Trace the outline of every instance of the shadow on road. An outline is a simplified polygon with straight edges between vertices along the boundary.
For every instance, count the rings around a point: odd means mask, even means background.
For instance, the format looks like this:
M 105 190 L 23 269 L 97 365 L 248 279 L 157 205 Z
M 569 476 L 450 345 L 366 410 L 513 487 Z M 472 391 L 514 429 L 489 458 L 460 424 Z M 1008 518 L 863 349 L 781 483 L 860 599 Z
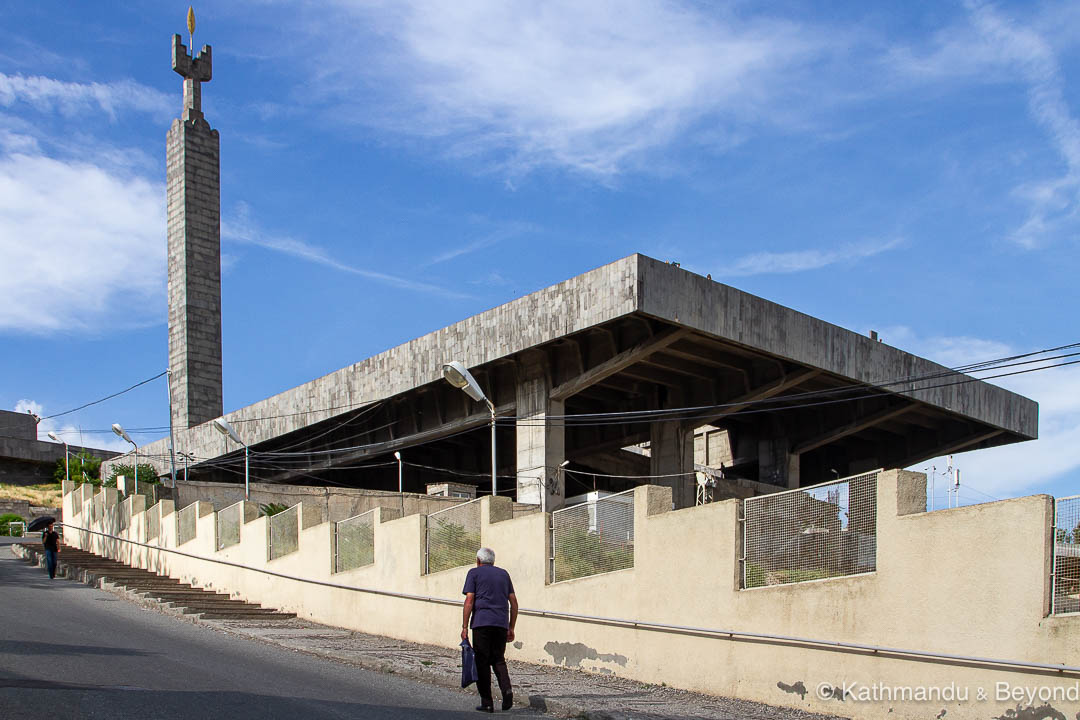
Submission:
M 27 641 L 0 640 L 0 654 L 23 655 L 93 655 L 116 656 L 157 656 L 161 654 L 130 648 L 103 647 L 88 645 L 80 645 Z

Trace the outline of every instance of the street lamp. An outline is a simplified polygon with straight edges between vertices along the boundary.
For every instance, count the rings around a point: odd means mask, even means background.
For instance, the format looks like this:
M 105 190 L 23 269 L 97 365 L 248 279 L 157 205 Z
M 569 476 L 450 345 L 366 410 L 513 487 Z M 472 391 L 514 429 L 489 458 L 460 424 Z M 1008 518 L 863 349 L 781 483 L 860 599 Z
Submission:
M 497 495 L 496 456 L 496 414 L 494 405 L 486 396 L 474 378 L 461 362 L 455 360 L 442 365 L 443 377 L 453 386 L 462 390 L 475 401 L 482 401 L 486 403 L 491 415 L 491 457 L 492 495 Z
M 68 444 L 59 438 L 57 434 L 53 431 L 49 431 L 47 436 L 54 441 L 63 444 L 65 449 L 65 470 L 66 480 L 70 483 L 70 474 L 69 457 Z
M 118 423 L 112 424 L 112 429 L 114 433 L 134 446 L 134 455 L 135 459 L 134 466 L 134 490 L 135 494 L 138 494 L 138 483 L 137 479 L 138 471 L 138 446 Z
M 398 450 L 393 453 L 398 465 L 399 475 L 399 494 L 401 505 L 402 516 L 404 516 L 404 507 L 403 484 L 403 470 L 402 455 Z
M 213 426 L 222 434 L 230 438 L 235 442 L 242 445 L 245 451 L 245 469 L 244 473 L 245 483 L 245 500 L 249 500 L 249 448 L 241 439 L 237 433 L 233 428 L 222 416 L 212 421 Z

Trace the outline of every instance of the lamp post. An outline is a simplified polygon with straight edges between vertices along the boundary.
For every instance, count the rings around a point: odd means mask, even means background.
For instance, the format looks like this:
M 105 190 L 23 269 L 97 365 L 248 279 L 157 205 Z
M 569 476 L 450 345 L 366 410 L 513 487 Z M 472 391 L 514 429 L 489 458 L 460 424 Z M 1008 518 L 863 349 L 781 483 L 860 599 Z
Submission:
M 455 360 L 442 365 L 443 377 L 453 386 L 462 390 L 475 401 L 482 401 L 486 403 L 491 415 L 491 459 L 492 495 L 497 495 L 496 456 L 496 414 L 494 405 L 486 396 L 474 378 L 461 362 Z
M 169 442 L 170 464 L 171 484 L 173 488 L 176 488 L 176 465 L 174 444 L 173 411 L 171 384 L 171 369 L 166 369 L 166 375 L 169 410 Z
M 112 428 L 114 433 L 134 446 L 134 455 L 135 459 L 134 466 L 134 493 L 138 494 L 138 446 L 118 423 L 113 423 Z
M 243 445 L 245 452 L 245 469 L 244 473 L 245 485 L 245 500 L 249 500 L 249 449 L 246 443 L 244 443 L 230 424 L 224 418 L 220 417 L 213 421 L 213 426 L 222 434 L 230 438 L 237 443 Z
M 69 455 L 68 444 L 59 438 L 57 434 L 53 431 L 48 431 L 48 437 L 55 441 L 64 445 L 65 453 L 65 473 L 67 482 L 70 482 L 70 474 Z
M 403 467 L 402 456 L 399 451 L 395 451 L 394 456 L 398 464 L 399 486 L 399 495 L 400 499 L 402 516 L 404 516 L 404 507 L 403 484 Z

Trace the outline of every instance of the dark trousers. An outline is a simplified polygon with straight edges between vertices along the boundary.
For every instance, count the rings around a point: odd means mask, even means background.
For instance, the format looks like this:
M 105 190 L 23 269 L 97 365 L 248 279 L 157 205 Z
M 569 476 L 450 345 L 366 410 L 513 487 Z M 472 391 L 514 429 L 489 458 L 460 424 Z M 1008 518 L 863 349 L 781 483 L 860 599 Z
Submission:
M 51 550 L 46 550 L 45 553 L 46 564 L 50 579 L 55 578 L 58 558 L 58 552 Z
M 507 639 L 507 629 L 495 626 L 473 628 L 473 644 L 478 678 L 476 684 L 483 704 L 492 705 L 491 678 L 491 670 L 494 669 L 503 697 L 511 692 L 512 688 L 504 656 Z

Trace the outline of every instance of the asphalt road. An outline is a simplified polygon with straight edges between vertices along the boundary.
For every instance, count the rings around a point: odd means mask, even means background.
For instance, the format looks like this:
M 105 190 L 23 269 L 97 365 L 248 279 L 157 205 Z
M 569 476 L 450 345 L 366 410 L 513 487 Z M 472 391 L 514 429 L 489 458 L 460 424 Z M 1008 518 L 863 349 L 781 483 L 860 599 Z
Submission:
M 287 718 L 291 720 L 333 718 L 431 719 L 480 716 L 474 709 L 478 696 L 439 688 L 253 642 L 147 610 L 109 594 L 72 581 L 48 579 L 47 573 L 11 556 L 6 537 L 0 547 L 0 718 L 24 717 L 137 719 L 198 718 Z M 513 714 L 536 715 L 520 709 Z

